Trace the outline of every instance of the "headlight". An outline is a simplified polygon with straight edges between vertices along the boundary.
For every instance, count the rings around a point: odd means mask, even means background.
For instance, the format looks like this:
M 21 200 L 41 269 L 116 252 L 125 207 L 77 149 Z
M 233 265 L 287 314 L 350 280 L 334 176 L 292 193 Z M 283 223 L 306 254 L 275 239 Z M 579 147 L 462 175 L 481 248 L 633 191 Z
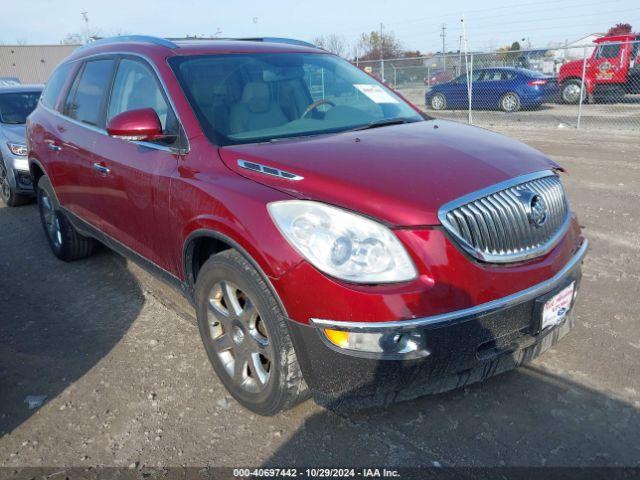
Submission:
M 24 144 L 15 143 L 7 142 L 7 145 L 9 149 L 14 155 L 19 156 L 26 156 L 27 154 L 27 146 Z
M 290 244 L 318 269 L 336 278 L 359 283 L 386 283 L 407 281 L 416 277 L 417 273 L 412 261 L 401 243 L 388 228 L 374 221 L 338 208 L 311 201 L 292 200 L 270 203 L 267 208 L 273 220 Z

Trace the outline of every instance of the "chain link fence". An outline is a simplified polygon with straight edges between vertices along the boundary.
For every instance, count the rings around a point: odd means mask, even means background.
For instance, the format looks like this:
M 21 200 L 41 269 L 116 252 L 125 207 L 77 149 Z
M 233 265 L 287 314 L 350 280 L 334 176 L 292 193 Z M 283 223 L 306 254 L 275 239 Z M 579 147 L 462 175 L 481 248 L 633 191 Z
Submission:
M 640 41 L 609 42 L 564 48 L 506 51 L 487 53 L 478 52 L 359 62 L 358 66 L 394 88 L 412 102 L 433 116 L 485 126 L 516 126 L 536 128 L 592 128 L 634 131 L 640 130 Z
M 614 42 L 607 41 L 582 46 L 487 53 L 477 52 L 369 61 L 355 61 L 356 65 L 389 84 L 414 104 L 424 109 L 432 116 L 471 123 L 486 127 L 518 126 L 536 128 L 593 128 L 634 131 L 640 130 L 640 41 Z M 44 83 L 55 66 L 79 46 L 74 45 L 9 46 L 0 46 L 0 82 Z

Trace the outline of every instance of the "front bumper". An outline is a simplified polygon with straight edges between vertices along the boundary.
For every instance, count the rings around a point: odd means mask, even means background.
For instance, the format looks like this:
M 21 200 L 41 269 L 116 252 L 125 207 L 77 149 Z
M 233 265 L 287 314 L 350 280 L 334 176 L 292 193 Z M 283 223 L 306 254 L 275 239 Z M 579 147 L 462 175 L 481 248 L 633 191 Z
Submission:
M 4 156 L 4 161 L 8 171 L 10 185 L 15 192 L 21 194 L 33 194 L 34 190 L 27 157 Z
M 343 322 L 314 319 L 311 326 L 289 321 L 295 348 L 305 379 L 318 403 L 336 409 L 386 405 L 395 401 L 413 398 L 430 393 L 437 393 L 470 384 L 511 369 L 534 358 L 552 346 L 572 328 L 573 320 L 570 314 L 558 325 L 539 331 L 539 310 L 543 301 L 572 282 L 576 282 L 576 292 L 581 278 L 581 264 L 589 244 L 586 239 L 565 267 L 549 280 L 512 295 L 467 309 L 428 317 L 396 322 Z M 385 331 L 410 333 L 421 338 L 427 356 L 389 359 L 377 358 L 338 348 L 325 339 L 320 329 L 325 328 L 376 332 Z

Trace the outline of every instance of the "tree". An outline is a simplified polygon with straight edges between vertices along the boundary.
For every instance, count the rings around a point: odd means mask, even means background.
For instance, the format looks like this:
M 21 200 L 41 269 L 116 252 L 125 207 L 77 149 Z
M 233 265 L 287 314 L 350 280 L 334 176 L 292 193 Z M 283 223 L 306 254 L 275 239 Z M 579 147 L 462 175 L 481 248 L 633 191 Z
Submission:
M 501 60 L 507 62 L 512 62 L 516 60 L 520 55 L 521 46 L 519 42 L 515 41 L 509 46 L 504 46 L 497 49 L 497 57 Z
M 107 37 L 127 35 L 129 33 L 122 29 L 113 29 L 106 32 L 99 29 L 87 29 L 82 32 L 67 33 L 65 37 L 60 42 L 60 44 L 67 45 L 80 45 L 89 43 L 95 40 Z
M 632 26 L 628 23 L 617 23 L 615 26 L 610 28 L 607 33 L 606 36 L 622 35 L 629 34 L 632 32 Z
M 344 38 L 338 35 L 334 34 L 329 34 L 316 37 L 312 42 L 319 47 L 332 53 L 339 56 L 344 57 L 348 54 L 348 47 L 346 42 Z
M 403 48 L 401 43 L 392 32 L 382 33 L 375 31 L 361 35 L 357 45 L 359 60 L 363 61 L 370 60 L 378 60 L 382 57 L 386 59 L 402 57 Z

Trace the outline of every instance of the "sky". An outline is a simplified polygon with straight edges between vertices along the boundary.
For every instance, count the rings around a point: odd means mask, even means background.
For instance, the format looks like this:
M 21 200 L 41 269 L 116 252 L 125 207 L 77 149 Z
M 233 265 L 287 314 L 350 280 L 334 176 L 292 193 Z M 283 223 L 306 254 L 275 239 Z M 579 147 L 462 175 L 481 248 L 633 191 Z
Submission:
M 495 49 L 519 40 L 523 47 L 546 47 L 552 42 L 573 41 L 593 32 L 603 32 L 617 22 L 631 23 L 636 31 L 640 31 L 640 3 L 636 0 L 485 0 L 438 1 L 420 0 L 326 0 L 313 2 L 288 0 L 212 0 L 206 1 L 184 0 L 0 0 L 2 15 L 0 22 L 0 44 L 57 44 L 69 33 L 82 33 L 87 27 L 80 12 L 86 12 L 89 28 L 105 36 L 124 33 L 176 37 L 188 35 L 217 35 L 222 37 L 277 36 L 312 40 L 319 35 L 338 34 L 348 43 L 354 44 L 361 33 L 379 29 L 382 22 L 384 30 L 393 32 L 407 50 L 419 50 L 425 53 L 440 51 L 442 47 L 442 24 L 446 27 L 446 50 L 457 51 L 462 30 L 461 17 L 465 19 L 469 50 Z

